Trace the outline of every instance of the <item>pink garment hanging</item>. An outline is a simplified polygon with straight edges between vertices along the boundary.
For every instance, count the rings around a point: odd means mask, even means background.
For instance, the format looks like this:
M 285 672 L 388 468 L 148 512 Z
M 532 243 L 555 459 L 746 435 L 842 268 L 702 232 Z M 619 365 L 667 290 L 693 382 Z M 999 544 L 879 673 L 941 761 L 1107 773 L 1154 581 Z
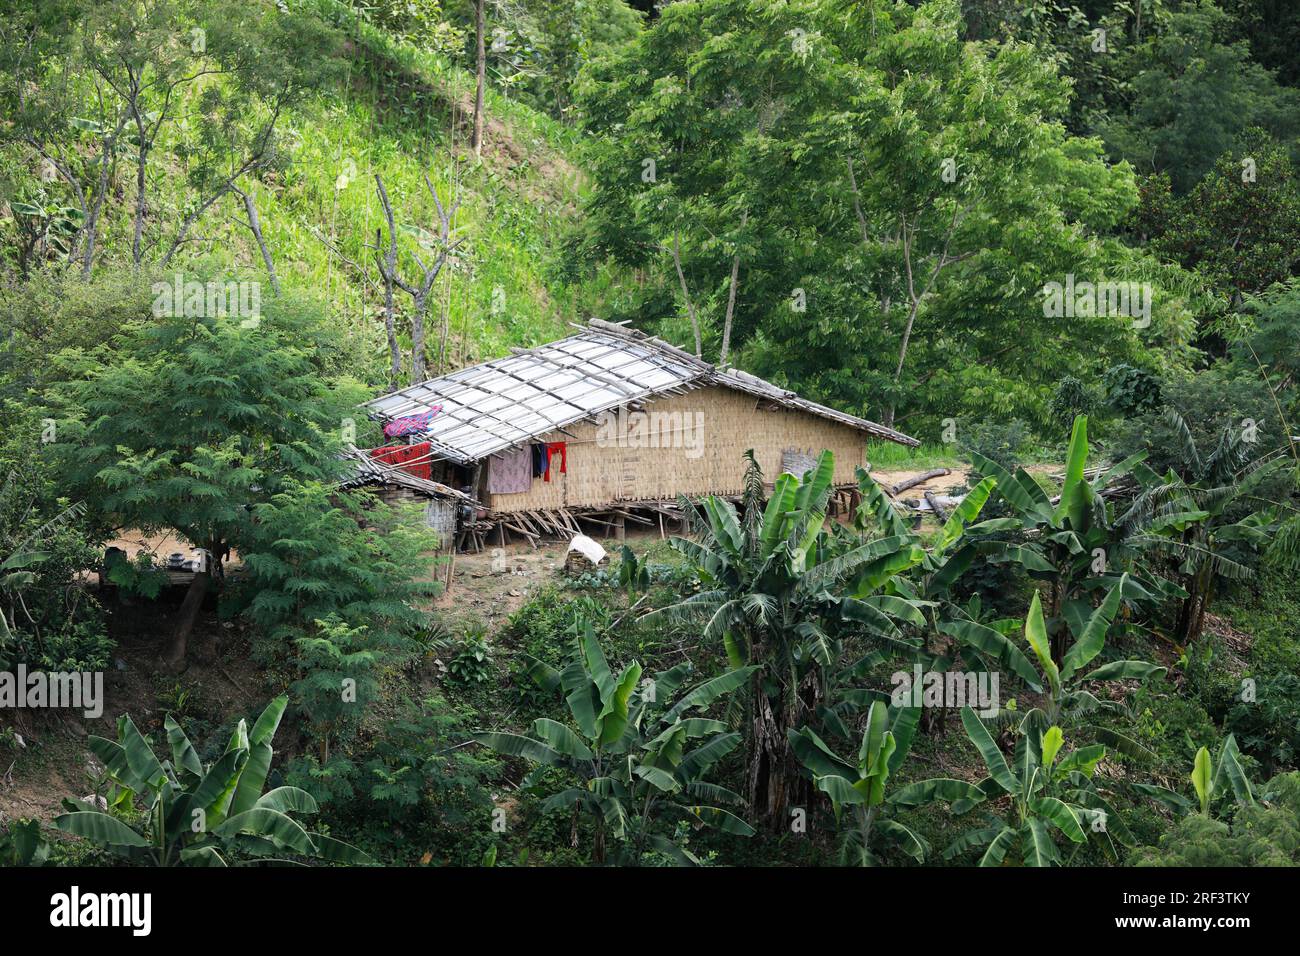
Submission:
M 434 405 L 426 412 L 411 416 L 407 416 L 395 419 L 386 425 L 383 430 L 386 437 L 400 437 L 404 435 L 422 432 L 427 430 L 431 421 L 442 411 L 442 405 Z
M 511 494 L 530 491 L 532 484 L 532 454 L 530 446 L 525 446 L 494 455 L 489 457 L 488 490 L 489 494 Z

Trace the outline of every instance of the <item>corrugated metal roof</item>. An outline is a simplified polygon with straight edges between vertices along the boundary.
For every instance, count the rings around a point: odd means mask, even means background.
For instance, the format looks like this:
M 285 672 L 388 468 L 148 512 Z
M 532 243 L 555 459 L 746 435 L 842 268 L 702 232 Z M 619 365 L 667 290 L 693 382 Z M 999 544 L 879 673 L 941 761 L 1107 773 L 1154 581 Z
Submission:
M 430 442 L 437 455 L 463 463 L 475 461 L 619 406 L 714 383 L 733 388 L 906 445 L 920 444 L 914 439 L 880 425 L 810 402 L 747 373 L 718 368 L 665 342 L 613 324 L 594 320 L 580 332 L 568 338 L 454 372 L 372 400 L 363 405 L 372 416 L 385 422 L 442 407 L 419 438 Z
M 351 447 L 341 457 L 347 462 L 344 475 L 339 482 L 340 488 L 351 488 L 369 484 L 395 485 L 408 488 L 432 497 L 452 498 L 468 503 L 478 504 L 474 498 L 444 484 L 416 476 L 392 464 L 378 461 L 359 448 Z

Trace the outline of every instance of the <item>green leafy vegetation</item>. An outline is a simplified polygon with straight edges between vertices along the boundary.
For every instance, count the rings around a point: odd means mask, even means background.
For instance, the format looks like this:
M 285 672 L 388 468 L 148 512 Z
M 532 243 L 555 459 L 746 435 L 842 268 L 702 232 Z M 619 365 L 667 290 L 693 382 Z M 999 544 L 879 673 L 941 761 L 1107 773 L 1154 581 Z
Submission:
M 696 0 L 664 4 L 543 0 L 21 1 L 0 26 L 0 668 L 104 677 L 104 717 L 54 717 L 0 697 L 0 861 L 10 865 L 573 865 L 1118 866 L 1294 865 L 1300 856 L 1300 76 L 1293 55 L 1300 13 L 1236 0 L 959 3 L 954 0 Z M 555 338 L 587 316 L 623 323 L 837 409 L 906 431 L 920 447 L 872 439 L 859 462 L 817 446 L 804 473 L 764 474 L 751 451 L 715 495 L 676 502 L 682 525 L 606 543 L 611 560 L 562 579 L 549 542 L 515 543 L 506 572 L 434 535 L 427 514 L 350 481 L 350 453 L 389 442 L 360 406 L 378 394 Z M 458 497 L 460 527 L 489 513 Z

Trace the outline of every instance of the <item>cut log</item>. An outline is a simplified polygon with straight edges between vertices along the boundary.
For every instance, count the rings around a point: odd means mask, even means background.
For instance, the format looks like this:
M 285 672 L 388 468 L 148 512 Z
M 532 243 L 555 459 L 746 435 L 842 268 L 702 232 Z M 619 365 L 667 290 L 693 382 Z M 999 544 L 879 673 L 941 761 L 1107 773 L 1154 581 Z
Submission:
M 176 627 L 165 656 L 165 663 L 175 671 L 179 672 L 185 668 L 188 646 L 188 642 L 200 612 L 213 577 L 206 569 L 193 575 L 189 588 L 179 610 Z
M 932 479 L 951 474 L 951 470 L 946 468 L 931 469 L 912 478 L 894 485 L 888 492 L 895 498 L 902 492 Z
M 936 516 L 940 523 L 946 522 L 947 518 L 947 513 L 939 503 L 936 497 L 932 492 L 928 490 L 924 492 L 924 498 Z

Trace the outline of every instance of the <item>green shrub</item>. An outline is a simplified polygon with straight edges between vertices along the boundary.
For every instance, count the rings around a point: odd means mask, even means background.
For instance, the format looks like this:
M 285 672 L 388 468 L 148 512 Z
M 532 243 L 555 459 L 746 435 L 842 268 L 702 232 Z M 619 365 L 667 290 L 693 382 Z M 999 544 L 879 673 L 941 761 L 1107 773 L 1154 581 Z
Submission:
M 1225 731 L 1235 734 L 1242 750 L 1258 759 L 1266 773 L 1274 773 L 1281 769 L 1294 769 L 1300 747 L 1300 677 L 1290 673 L 1278 673 L 1258 680 L 1253 687 L 1253 699 L 1241 699 L 1230 709 L 1225 722 Z
M 1158 766 L 1180 776 L 1191 763 L 1197 750 L 1203 746 L 1216 749 L 1219 731 L 1199 701 L 1172 690 L 1168 685 L 1154 684 L 1139 688 L 1130 698 L 1130 705 L 1135 716 L 1133 735 L 1137 741 L 1157 754 Z
M 1225 666 L 1227 654 L 1222 638 L 1217 634 L 1205 633 L 1193 644 L 1185 649 L 1181 664 L 1186 679 L 1185 692 L 1197 701 L 1210 717 L 1217 721 L 1222 721 L 1240 693 L 1241 686 L 1239 677 Z
M 492 663 L 491 650 L 488 644 L 486 627 L 480 623 L 468 626 L 466 632 L 456 646 L 456 652 L 448 663 L 447 680 L 461 686 L 474 686 L 488 681 L 492 674 Z
M 1068 375 L 1059 380 L 1049 404 L 1049 414 L 1054 425 L 1062 431 L 1068 431 L 1077 417 L 1090 415 L 1099 403 L 1094 392 L 1076 377 Z
M 1234 589 L 1225 599 L 1225 612 L 1232 620 L 1234 627 L 1251 635 L 1250 672 L 1257 675 L 1276 673 L 1300 673 L 1300 582 L 1291 576 L 1272 573 L 1262 573 Z
M 967 429 L 961 445 L 963 456 L 970 460 L 968 454 L 972 451 L 1001 465 L 1011 472 L 1021 463 L 1023 453 L 1032 436 L 1029 426 L 1019 419 L 1004 420 L 995 420 L 976 424 Z M 979 480 L 977 474 L 972 472 L 972 480 Z
M 1247 420 L 1256 424 L 1255 440 L 1246 447 L 1256 459 L 1279 447 L 1281 435 L 1273 397 L 1258 374 L 1243 373 L 1220 365 L 1188 377 L 1163 383 L 1164 404 L 1178 412 L 1186 423 L 1198 448 L 1215 449 L 1224 427 L 1241 428 Z M 1110 456 L 1117 461 L 1141 452 L 1147 453 L 1146 464 L 1159 474 L 1182 464 L 1185 452 L 1184 438 L 1160 407 L 1127 418 L 1117 426 L 1110 444 Z M 1261 489 L 1262 496 L 1269 497 L 1265 489 Z
M 301 758 L 291 765 L 286 779 L 316 796 L 330 822 L 350 835 L 367 851 L 391 863 L 414 864 L 426 853 L 457 865 L 476 863 L 490 842 L 490 810 L 493 802 L 484 785 L 497 764 L 475 748 L 459 746 L 466 738 L 466 717 L 442 697 L 434 694 L 421 700 L 402 699 L 393 715 L 387 716 L 379 733 L 358 742 L 346 759 L 333 759 L 325 769 L 314 757 Z M 482 822 L 477 834 L 471 823 Z
M 44 636 L 44 649 L 36 656 L 40 666 L 47 671 L 67 672 L 71 671 L 84 672 L 104 671 L 108 668 L 115 643 L 107 633 L 103 619 L 98 615 L 82 620 L 70 620 L 61 631 Z
M 1129 864 L 1144 867 L 1207 867 L 1300 866 L 1300 774 L 1294 772 L 1274 778 L 1263 787 L 1260 805 L 1239 807 L 1229 824 L 1195 812 L 1183 818 L 1153 846 L 1138 848 L 1129 858 Z
M 1122 363 L 1108 368 L 1103 376 L 1102 385 L 1105 403 L 1110 410 L 1122 416 L 1130 416 L 1142 414 L 1160 407 L 1162 403 L 1162 391 L 1159 377 L 1147 370 Z

